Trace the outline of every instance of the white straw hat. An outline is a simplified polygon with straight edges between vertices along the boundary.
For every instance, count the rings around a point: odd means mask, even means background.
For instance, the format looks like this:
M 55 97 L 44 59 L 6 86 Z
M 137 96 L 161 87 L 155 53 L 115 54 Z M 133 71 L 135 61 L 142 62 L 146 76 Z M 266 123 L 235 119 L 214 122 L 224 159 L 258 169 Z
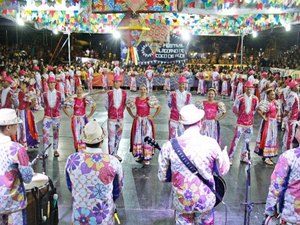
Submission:
M 15 110 L 13 109 L 7 108 L 3 108 L 1 109 L 0 110 L 0 126 L 3 126 L 17 124 L 22 123 L 22 121 L 17 115 Z
M 205 112 L 203 110 L 199 109 L 193 104 L 191 104 L 184 106 L 180 111 L 180 121 L 178 121 L 184 125 L 189 125 L 194 124 L 201 120 L 204 116 Z
M 99 143 L 104 139 L 105 135 L 103 130 L 97 122 L 98 121 L 93 120 L 93 121 L 88 122 L 85 126 L 81 135 L 81 137 L 82 141 L 88 144 L 94 144 Z

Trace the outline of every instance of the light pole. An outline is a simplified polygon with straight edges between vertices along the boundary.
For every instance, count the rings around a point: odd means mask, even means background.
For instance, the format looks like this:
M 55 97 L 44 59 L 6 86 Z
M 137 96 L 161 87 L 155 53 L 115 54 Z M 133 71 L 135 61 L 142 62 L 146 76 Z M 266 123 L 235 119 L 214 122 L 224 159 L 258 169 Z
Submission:
M 243 60 L 243 53 L 244 41 L 244 37 L 245 35 L 243 31 L 242 30 L 241 39 L 241 46 L 240 61 L 241 66 L 242 68 Z

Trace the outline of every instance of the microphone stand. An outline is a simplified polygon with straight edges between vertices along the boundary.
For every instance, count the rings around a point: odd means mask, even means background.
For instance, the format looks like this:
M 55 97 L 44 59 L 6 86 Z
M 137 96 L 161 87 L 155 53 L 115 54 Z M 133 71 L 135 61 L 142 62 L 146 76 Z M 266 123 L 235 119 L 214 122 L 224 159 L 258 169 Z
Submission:
M 246 146 L 248 157 L 248 164 L 246 182 L 246 189 L 245 202 L 241 204 L 244 205 L 245 205 L 244 214 L 244 225 L 250 225 L 250 216 L 254 206 L 254 204 L 265 204 L 265 202 L 257 202 L 255 203 L 251 201 L 251 163 L 252 165 L 251 158 L 251 154 L 249 145 L 249 141 L 246 140 Z

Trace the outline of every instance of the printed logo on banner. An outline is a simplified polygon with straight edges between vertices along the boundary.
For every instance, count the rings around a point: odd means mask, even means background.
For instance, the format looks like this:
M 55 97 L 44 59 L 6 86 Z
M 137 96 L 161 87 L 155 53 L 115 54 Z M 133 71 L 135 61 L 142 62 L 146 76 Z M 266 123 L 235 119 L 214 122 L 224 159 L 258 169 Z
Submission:
M 164 43 L 161 47 L 156 50 L 156 52 L 152 52 L 151 45 L 151 44 L 145 42 L 141 42 L 137 47 L 137 51 L 139 60 L 139 64 L 143 65 L 150 64 L 156 64 L 179 63 L 183 63 L 186 61 L 187 57 L 187 43 L 183 41 L 175 35 L 171 35 L 169 43 Z M 127 48 L 125 44 L 121 42 L 121 59 L 124 64 L 126 60 L 126 58 Z

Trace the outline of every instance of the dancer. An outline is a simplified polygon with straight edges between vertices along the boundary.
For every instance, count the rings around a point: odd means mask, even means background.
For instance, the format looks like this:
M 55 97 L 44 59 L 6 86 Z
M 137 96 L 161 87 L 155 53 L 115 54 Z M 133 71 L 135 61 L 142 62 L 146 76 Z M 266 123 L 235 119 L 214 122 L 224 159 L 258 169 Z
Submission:
M 213 67 L 213 71 L 214 70 L 211 75 L 212 84 L 212 88 L 214 88 L 215 89 L 217 94 L 219 93 L 219 82 L 220 78 L 219 69 L 217 67 Z
M 150 64 L 145 72 L 146 80 L 146 81 L 148 93 L 152 92 L 153 91 L 153 87 L 154 71 L 152 69 L 151 65 Z
M 298 86 L 298 82 L 294 80 L 292 80 L 289 84 L 290 92 L 286 100 L 286 104 L 284 110 L 284 116 L 286 119 L 286 127 L 285 132 L 283 138 L 283 147 L 286 151 L 292 148 L 292 142 L 295 135 L 295 128 L 299 113 L 299 105 Z
M 280 109 L 280 105 L 275 99 L 275 93 L 273 89 L 266 90 L 267 99 L 260 102 L 257 110 L 258 114 L 262 117 L 262 121 L 260 127 L 256 141 L 255 153 L 263 157 L 263 161 L 268 165 L 275 165 L 271 158 L 277 156 L 278 152 L 278 147 L 279 147 L 278 143 L 277 132 L 278 128 L 277 123 L 277 115 Z
M 182 76 L 178 79 L 178 90 L 171 92 L 168 99 L 168 105 L 171 111 L 170 113 L 169 126 L 169 140 L 176 137 L 181 135 L 183 133 L 184 129 L 182 125 L 179 121 L 179 112 L 184 105 L 186 105 L 191 104 L 192 100 L 192 94 L 189 92 L 185 90 L 185 88 L 187 81 L 186 77 Z
M 122 80 L 121 76 L 114 76 L 113 89 L 107 92 L 107 94 L 105 102 L 105 109 L 107 110 L 108 114 L 108 119 L 107 123 L 108 131 L 108 148 L 109 154 L 113 155 L 120 161 L 122 161 L 122 159 L 118 154 L 119 144 L 122 136 L 123 130 L 123 126 L 124 112 L 127 99 L 127 95 L 126 91 L 121 89 L 121 84 Z
M 171 73 L 167 70 L 169 69 L 165 69 L 164 73 L 163 74 L 165 78 L 164 85 L 164 90 L 166 94 L 167 96 L 168 94 L 169 93 L 171 89 L 171 85 L 170 81 Z
M 246 144 L 250 142 L 253 133 L 253 129 L 254 115 L 256 111 L 259 102 L 258 101 L 257 97 L 252 94 L 252 90 L 254 87 L 251 81 L 247 81 L 244 86 L 245 90 L 244 94 L 239 96 L 235 101 L 233 107 L 233 111 L 237 117 L 237 124 L 235 129 L 234 136 L 232 140 L 229 152 L 230 163 L 232 163 L 237 146 L 239 141 L 242 136 L 244 136 L 245 140 L 242 147 L 240 161 L 248 164 L 248 156 L 246 146 Z
M 94 69 L 92 65 L 92 64 L 89 63 L 88 66 L 88 73 L 87 80 L 89 93 L 91 93 L 93 90 L 93 83 L 94 73 Z
M 9 76 L 7 76 L 4 78 L 4 82 L 2 84 L 3 87 L 1 91 L 1 97 L 0 102 L 1 100 L 1 106 L 0 108 L 9 108 L 13 109 L 17 107 L 18 103 L 18 97 L 15 91 L 11 88 L 11 84 L 13 83 L 13 79 Z
M 146 165 L 150 165 L 150 161 L 154 153 L 154 148 L 144 142 L 144 137 L 148 136 L 155 139 L 155 128 L 154 121 L 155 117 L 160 113 L 161 108 L 158 101 L 155 96 L 147 96 L 147 88 L 143 83 L 140 87 L 140 96 L 136 97 L 135 100 L 129 100 L 127 103 L 127 109 L 130 115 L 134 119 L 133 122 L 131 132 L 131 137 L 130 150 L 135 158 L 137 156 L 137 162 L 142 162 Z M 150 114 L 150 108 L 154 108 L 157 110 L 152 117 Z M 136 112 L 135 114 L 132 112 L 133 108 L 136 108 Z
M 84 127 L 87 123 L 89 119 L 94 113 L 96 109 L 96 104 L 90 96 L 83 97 L 83 87 L 84 86 L 80 85 L 76 87 L 76 97 L 73 98 L 71 97 L 66 100 L 63 110 L 66 115 L 71 119 L 71 126 L 73 137 L 74 143 L 74 147 L 76 151 L 79 151 L 85 148 L 85 145 L 81 139 L 81 134 Z M 86 117 L 86 108 L 88 105 L 91 109 L 90 113 Z M 72 108 L 73 110 L 73 115 L 68 112 L 68 108 Z
M 205 80 L 205 72 L 200 69 L 200 70 L 196 75 L 196 76 L 198 79 L 198 81 L 197 94 L 201 94 L 202 96 L 205 95 L 206 91 Z
M 216 90 L 213 88 L 209 88 L 207 94 L 207 100 L 203 101 L 198 101 L 194 104 L 200 109 L 204 110 L 205 114 L 204 119 L 202 123 L 201 134 L 214 138 L 220 145 L 220 126 L 219 121 L 223 119 L 226 115 L 226 108 L 224 103 L 215 101 L 215 98 L 217 94 Z
M 137 85 L 136 80 L 137 72 L 135 71 L 131 68 L 130 72 L 128 74 L 130 77 L 130 91 L 136 92 L 137 90 Z
M 38 133 L 35 121 L 34 115 L 31 110 L 32 106 L 32 98 L 28 90 L 29 83 L 25 82 L 27 81 L 22 81 L 20 84 L 20 90 L 18 94 L 18 99 L 19 103 L 18 110 L 18 115 L 22 122 L 18 124 L 17 135 L 17 141 L 21 144 L 27 149 L 28 148 L 38 148 L 39 142 Z
M 48 82 L 48 91 L 43 94 L 44 102 L 44 106 L 45 112 L 44 110 L 43 129 L 43 137 L 44 149 L 45 149 L 49 146 L 50 142 L 50 131 L 52 127 L 53 133 L 53 145 L 54 157 L 59 157 L 58 147 L 59 139 L 60 117 L 60 112 L 61 94 L 55 88 L 56 81 L 54 77 L 49 77 Z M 48 157 L 48 150 L 43 154 L 47 157 Z

